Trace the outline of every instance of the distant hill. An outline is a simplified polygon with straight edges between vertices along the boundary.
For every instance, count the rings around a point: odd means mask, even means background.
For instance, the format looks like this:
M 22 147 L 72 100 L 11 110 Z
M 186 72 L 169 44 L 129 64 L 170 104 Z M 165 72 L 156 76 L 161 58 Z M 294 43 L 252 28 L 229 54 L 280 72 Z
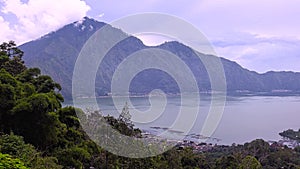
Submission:
M 194 50 L 184 44 L 177 42 L 167 42 L 158 46 L 152 47 L 146 46 L 138 38 L 128 35 L 121 30 L 112 27 L 104 23 L 85 17 L 83 20 L 69 24 L 54 32 L 52 32 L 36 40 L 21 45 L 19 48 L 25 52 L 24 59 L 27 66 L 32 67 L 37 67 L 41 68 L 42 72 L 51 76 L 55 80 L 61 84 L 63 88 L 62 93 L 66 98 L 71 99 L 72 89 L 72 78 L 75 62 L 82 47 L 89 37 L 99 29 L 105 25 L 109 26 L 117 35 L 122 34 L 129 37 L 119 43 L 108 52 L 98 71 L 96 79 L 96 91 L 98 96 L 106 95 L 111 92 L 110 83 L 113 73 L 122 60 L 134 52 L 142 49 L 153 48 L 164 49 L 173 53 L 180 57 L 191 69 L 195 76 L 201 91 L 210 91 L 211 87 L 208 74 L 203 64 L 196 54 Z M 243 91 L 256 92 L 285 92 L 287 91 L 296 92 L 300 91 L 300 73 L 290 72 L 269 72 L 262 74 L 252 71 L 247 70 L 236 63 L 226 59 L 221 58 L 225 73 L 228 92 L 239 92 Z M 130 88 L 130 93 L 141 94 L 146 94 L 154 89 L 158 88 L 168 93 L 180 93 L 179 88 L 173 79 L 167 74 L 158 70 L 151 69 L 142 72 L 137 75 L 132 82 Z M 218 57 L 197 52 L 200 57 L 208 61 L 212 61 Z M 179 76 L 185 77 L 179 73 Z

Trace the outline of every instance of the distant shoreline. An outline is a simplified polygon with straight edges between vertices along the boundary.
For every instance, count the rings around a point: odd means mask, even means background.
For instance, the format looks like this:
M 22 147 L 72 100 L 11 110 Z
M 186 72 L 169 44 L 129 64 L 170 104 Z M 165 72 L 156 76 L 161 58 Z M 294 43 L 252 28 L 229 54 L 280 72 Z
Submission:
M 151 96 L 155 97 L 160 96 L 164 96 L 171 97 L 185 95 L 194 95 L 199 94 L 200 96 L 203 95 L 211 96 L 213 94 L 217 94 L 215 95 L 222 94 L 226 94 L 226 96 L 251 96 L 280 96 L 278 97 L 285 96 L 300 96 L 300 91 L 296 92 L 295 91 L 283 90 L 273 90 L 275 91 L 267 92 L 257 92 L 243 91 L 223 92 L 209 92 L 189 93 L 164 93 L 164 95 L 159 93 L 159 94 L 134 94 L 114 95 L 110 95 L 90 96 L 84 96 L 74 97 L 77 99 L 88 99 L 109 98 L 113 98 L 111 97 L 118 98 L 123 98 L 127 97 L 132 98 L 143 98 Z

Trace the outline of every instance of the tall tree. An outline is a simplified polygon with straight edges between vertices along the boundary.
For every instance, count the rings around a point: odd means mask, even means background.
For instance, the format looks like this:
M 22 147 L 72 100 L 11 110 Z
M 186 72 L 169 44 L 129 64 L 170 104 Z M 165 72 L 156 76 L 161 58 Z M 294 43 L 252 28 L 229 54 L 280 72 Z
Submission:
M 118 120 L 122 121 L 127 125 L 131 127 L 133 127 L 132 120 L 131 122 L 131 117 L 132 117 L 129 111 L 129 107 L 127 101 L 124 106 L 120 115 L 119 116 Z
M 18 48 L 17 47 L 14 41 L 10 41 L 7 43 L 5 42 L 0 45 L 0 68 L 3 68 L 8 72 L 13 75 L 17 75 L 21 73 L 25 70 L 26 70 L 26 67 L 23 60 L 22 61 L 23 52 Z

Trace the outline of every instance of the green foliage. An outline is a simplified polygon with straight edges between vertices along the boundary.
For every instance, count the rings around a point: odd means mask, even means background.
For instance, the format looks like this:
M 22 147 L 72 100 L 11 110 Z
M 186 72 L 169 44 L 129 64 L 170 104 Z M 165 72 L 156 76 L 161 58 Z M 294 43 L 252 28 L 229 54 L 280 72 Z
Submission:
M 0 103 L 1 101 L 0 109 L 5 112 L 6 112 L 14 107 L 14 106 L 16 102 L 16 93 L 14 89 L 11 85 L 5 84 L 0 84 Z
M 291 130 L 293 129 L 289 129 L 285 131 L 284 131 L 278 134 L 281 136 L 288 139 L 298 141 L 296 142 L 300 143 L 300 129 L 297 131 Z
M 0 80 L 2 84 L 7 84 L 12 86 L 15 87 L 17 86 L 17 82 L 15 78 L 9 73 L 4 69 L 1 69 L 0 72 Z
M 238 168 L 238 162 L 236 158 L 234 156 L 230 155 L 231 156 L 224 156 L 217 160 L 216 164 L 216 168 L 219 169 L 234 169 Z
M 262 165 L 260 163 L 255 157 L 251 156 L 247 155 L 249 156 L 247 156 L 244 158 L 239 166 L 240 169 L 262 169 Z
M 8 134 L 5 134 L 0 136 L 0 152 L 4 154 L 8 154 L 14 158 L 17 158 L 21 160 L 24 164 L 24 165 L 33 169 L 45 168 L 56 169 L 62 168 L 63 167 L 57 164 L 57 159 L 54 157 L 42 157 L 40 152 L 37 151 L 32 145 L 28 144 L 25 143 L 22 137 L 12 134 L 6 135 Z
M 12 110 L 13 114 L 13 118 L 11 122 L 13 124 L 12 129 L 15 133 L 24 136 L 25 140 L 40 148 L 44 149 L 48 146 L 57 142 L 57 137 L 56 128 L 52 126 L 59 125 L 58 116 L 57 114 L 53 112 L 60 108 L 60 103 L 56 99 L 54 93 L 49 93 L 45 94 L 43 93 L 41 94 L 34 94 L 29 97 L 19 100 L 16 105 Z
M 57 152 L 56 156 L 58 157 L 60 163 L 71 168 L 73 167 L 78 168 L 82 168 L 86 165 L 83 164 L 86 163 L 88 164 L 89 160 L 91 157 L 90 153 L 85 149 L 84 148 L 75 146 L 75 147 L 70 148 L 62 150 Z
M 12 109 L 15 104 L 17 95 L 16 89 L 17 83 L 16 79 L 3 69 L 1 69 L 0 72 L 0 99 L 1 103 L 0 108 L 3 113 L 5 113 Z
M 31 168 L 32 169 L 62 169 L 63 167 L 64 166 L 58 165 L 58 161 L 56 157 L 45 157 L 41 158 L 42 157 L 38 158 L 32 163 Z
M 35 157 L 37 152 L 33 146 L 29 144 L 25 144 L 22 137 L 15 135 L 12 134 L 8 135 L 5 134 L 0 136 L 0 152 L 6 154 L 13 155 L 11 156 L 17 157 L 25 161 L 31 162 L 34 157 Z
M 13 41 L 9 41 L 8 43 L 5 42 L 0 45 L 0 69 L 2 68 L 4 69 L 11 74 L 15 76 L 21 73 L 25 70 L 26 70 L 26 66 L 24 65 L 24 61 L 22 61 L 23 52 L 19 49 L 17 48 L 15 43 Z
M 41 75 L 39 68 L 33 68 L 27 69 L 22 60 L 23 52 L 16 47 L 15 43 L 13 41 L 0 45 L 0 99 L 1 103 L 0 108 L 0 131 L 10 135 L 2 135 L 0 141 L 0 149 L 2 153 L 6 153 L 25 161 L 25 164 L 33 168 L 62 168 L 57 163 L 56 158 L 50 156 L 42 157 L 35 149 L 32 145 L 26 144 L 21 137 L 9 134 L 13 132 L 17 134 L 23 136 L 25 141 L 30 143 L 42 150 L 46 150 L 46 154 L 50 154 L 59 141 L 60 136 L 64 133 L 64 123 L 60 121 L 58 112 L 61 108 L 62 97 L 58 92 L 61 88 L 59 84 L 56 83 L 48 76 Z
M 245 147 L 245 148 L 248 153 L 249 154 L 257 158 L 260 157 L 261 159 L 265 158 L 270 151 L 270 147 L 269 143 L 268 143 L 261 139 L 256 139 L 258 140 L 255 140 L 249 143 L 246 143 L 244 147 Z
M 25 166 L 23 162 L 19 159 L 12 158 L 10 155 L 6 154 L 4 154 L 0 153 L 0 169 L 29 169 L 29 168 Z
M 41 73 L 40 69 L 36 68 L 28 68 L 19 75 L 17 77 L 19 81 L 23 82 L 27 82 L 34 83 L 35 80 Z
M 133 125 L 127 125 L 127 123 L 122 120 L 119 120 L 117 119 L 112 116 L 105 116 L 104 118 L 107 122 L 109 124 L 115 129 L 117 130 L 124 135 L 128 136 L 132 136 L 139 137 L 141 135 L 141 131 L 139 129 L 135 129 L 134 130 Z
M 14 41 L 8 41 L 10 42 L 5 42 L 0 45 L 0 55 L 3 56 L 7 56 L 8 58 L 17 57 L 21 59 L 23 55 L 23 51 L 21 51 L 18 47 L 17 49 L 16 45 Z

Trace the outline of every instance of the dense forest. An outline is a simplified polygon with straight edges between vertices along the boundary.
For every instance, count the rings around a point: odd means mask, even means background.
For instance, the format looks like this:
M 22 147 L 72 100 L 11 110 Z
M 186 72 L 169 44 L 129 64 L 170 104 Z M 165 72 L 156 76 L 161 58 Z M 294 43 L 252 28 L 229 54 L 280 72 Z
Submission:
M 233 169 L 238 168 L 242 169 L 277 168 L 300 168 L 300 146 L 293 149 L 277 143 L 270 144 L 262 140 L 255 140 L 249 143 L 242 145 L 234 145 L 228 146 L 216 145 L 212 148 L 203 152 L 196 151 L 191 147 L 175 147 L 158 156 L 145 158 L 127 158 L 115 155 L 106 151 L 91 140 L 84 131 L 77 116 L 78 112 L 85 116 L 83 111 L 73 107 L 61 107 L 64 100 L 60 93 L 61 87 L 50 77 L 42 74 L 38 68 L 27 68 L 22 60 L 23 52 L 17 48 L 15 43 L 11 41 L 0 45 L 0 159 L 0 169 L 45 169 L 74 168 L 78 169 L 85 168 L 129 168 L 162 169 L 166 168 L 179 169 L 211 168 L 224 169 Z M 141 137 L 141 131 L 128 124 L 124 118 L 117 118 L 110 116 L 102 116 L 110 125 L 121 133 L 133 137 Z M 282 135 L 291 138 L 299 138 L 297 134 L 288 131 Z M 95 111 L 91 113 L 102 117 L 101 112 Z

